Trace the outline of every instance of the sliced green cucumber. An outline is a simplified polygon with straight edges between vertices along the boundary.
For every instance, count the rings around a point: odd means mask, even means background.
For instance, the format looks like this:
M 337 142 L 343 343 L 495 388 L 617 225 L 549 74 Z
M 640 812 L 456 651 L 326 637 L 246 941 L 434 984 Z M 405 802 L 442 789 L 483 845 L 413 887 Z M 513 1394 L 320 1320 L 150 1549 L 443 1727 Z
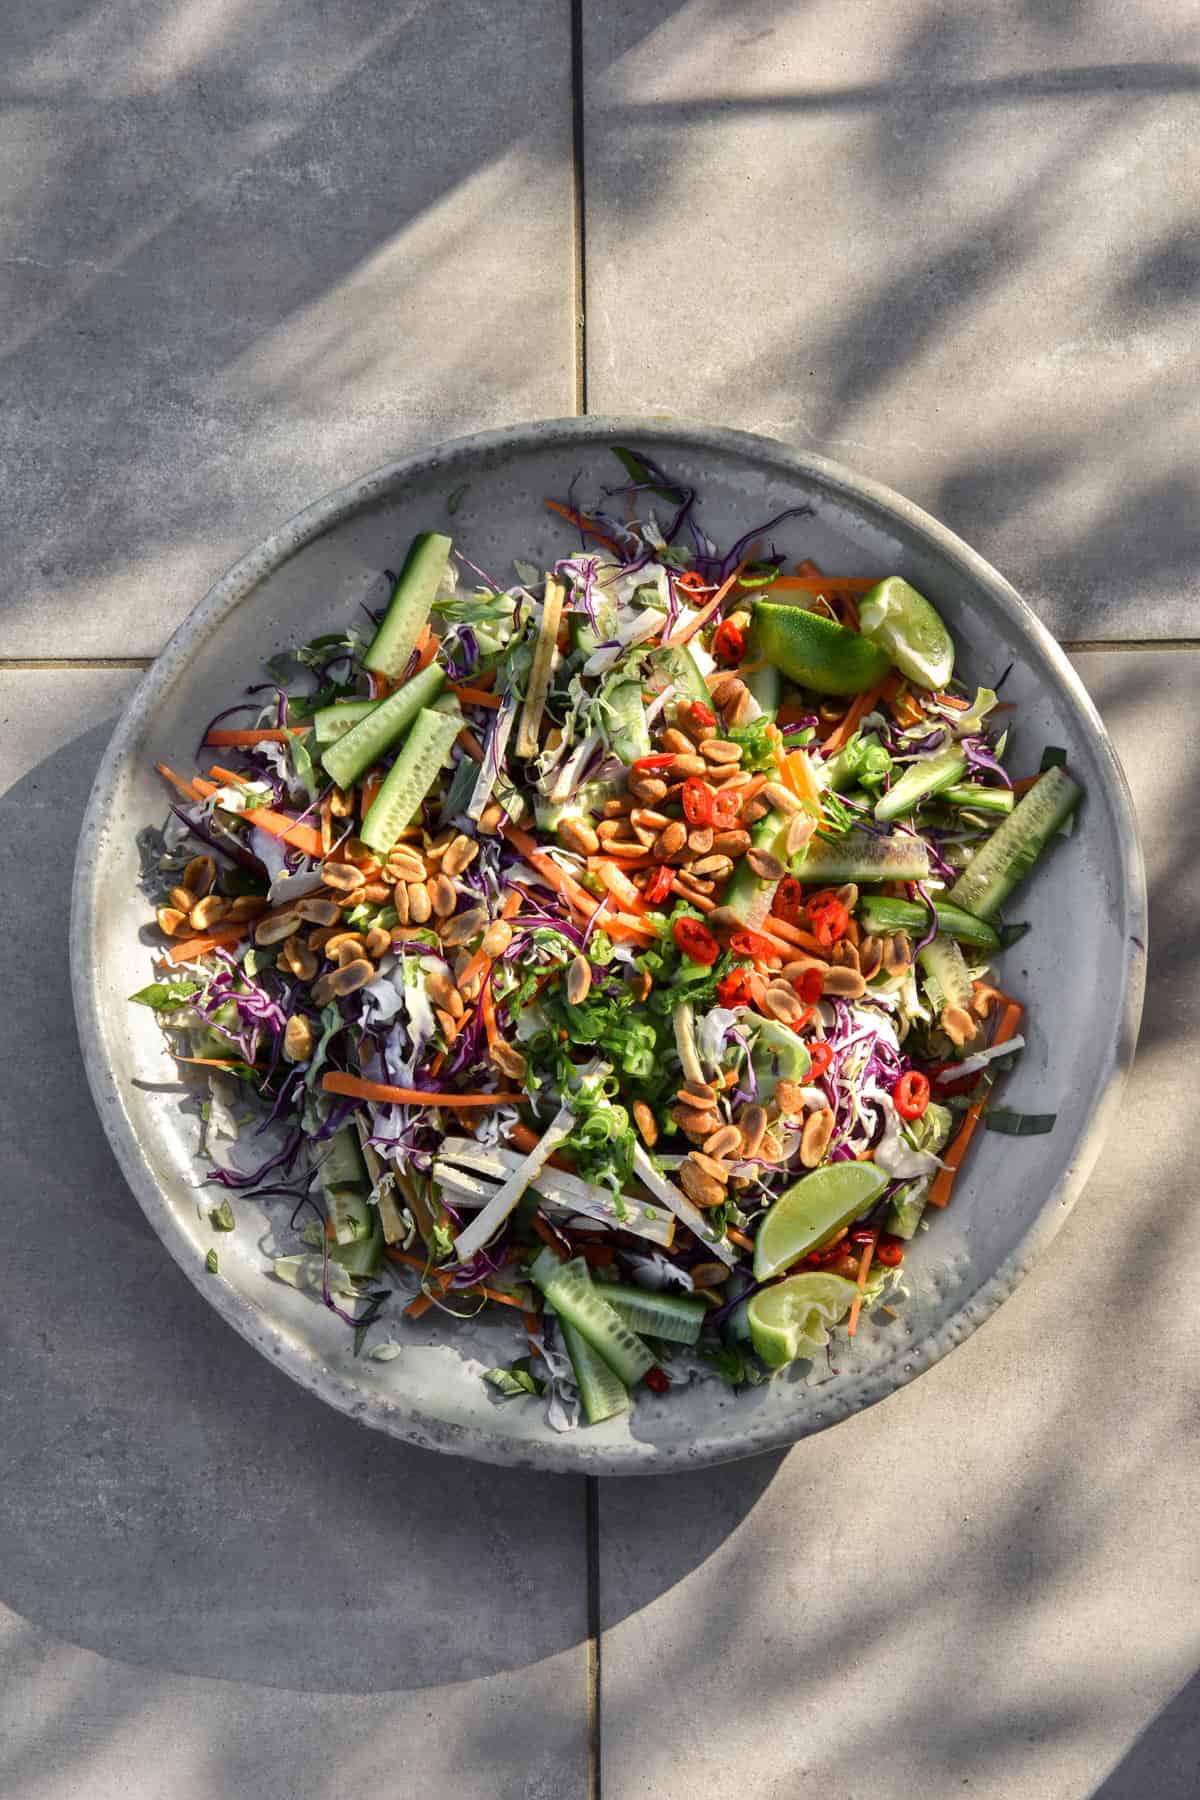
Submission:
M 811 1056 L 805 1044 L 791 1028 L 773 1019 L 747 1014 L 745 1019 L 753 1021 L 753 1035 L 751 1041 L 751 1059 L 757 1084 L 758 1098 L 764 1105 L 773 1100 L 779 1081 L 802 1083 L 807 1080 L 811 1071 Z
M 1010 789 L 970 783 L 956 783 L 940 791 L 938 798 L 949 805 L 981 812 L 1009 813 L 1014 809 L 1015 797 Z
M 628 1387 L 639 1381 L 654 1364 L 654 1358 L 649 1349 L 599 1294 L 589 1277 L 586 1264 L 580 1259 L 564 1265 L 550 1248 L 545 1247 L 530 1268 L 531 1278 L 564 1321 L 571 1324 Z
M 451 539 L 438 533 L 425 532 L 415 537 L 395 586 L 387 612 L 363 658 L 365 669 L 398 680 L 404 675 L 422 629 L 427 622 L 433 601 L 445 573 L 452 545 Z
M 575 1327 L 564 1318 L 560 1318 L 559 1325 L 579 1390 L 585 1416 L 591 1425 L 628 1411 L 631 1403 L 627 1386 Z
M 950 746 L 909 766 L 896 782 L 879 799 L 875 807 L 875 818 L 881 822 L 890 821 L 914 810 L 920 801 L 957 782 L 966 769 L 966 756 L 955 746 Z
M 724 898 L 724 904 L 750 929 L 760 929 L 770 914 L 778 884 L 777 880 L 763 879 L 757 875 L 743 857 L 736 865 Z M 773 811 L 751 828 L 752 847 L 777 855 L 781 861 L 787 860 L 783 844 L 788 824 L 787 818 Z
M 332 743 L 343 736 L 376 708 L 380 702 L 373 700 L 352 700 L 336 702 L 329 706 L 318 709 L 312 717 L 317 744 L 322 747 Z
M 702 1323 L 708 1309 L 703 1300 L 664 1292 L 652 1292 L 637 1287 L 605 1283 L 600 1291 L 607 1302 L 630 1328 L 639 1333 L 693 1346 L 698 1341 Z
M 822 770 L 825 786 L 836 793 L 857 785 L 864 775 L 875 772 L 886 772 L 890 767 L 892 759 L 875 732 L 864 735 L 856 732 L 847 744 L 824 764 Z
M 605 704 L 609 708 L 603 725 L 612 753 L 627 765 L 650 753 L 651 743 L 640 681 L 617 682 L 605 695 Z
M 332 1136 L 324 1150 L 320 1164 L 320 1175 L 323 1186 L 327 1192 L 332 1188 L 357 1188 L 367 1193 L 370 1187 L 356 1129 L 347 1125 Z
M 389 749 L 398 741 L 422 708 L 432 704 L 444 686 L 445 672 L 435 663 L 431 663 L 405 685 L 375 705 L 369 713 L 322 753 L 322 765 L 340 788 L 347 789 Z
M 955 940 L 941 933 L 919 951 L 918 958 L 925 973 L 940 999 L 939 1011 L 948 1006 L 969 1008 L 972 997 L 972 986 L 963 952 Z
M 857 916 L 866 930 L 877 935 L 902 931 L 912 935 L 921 935 L 928 924 L 928 909 L 919 903 L 873 895 L 864 895 L 857 909 Z M 993 951 L 1000 949 L 1000 937 L 992 926 L 957 907 L 935 901 L 937 929 L 948 937 Z
M 1072 813 L 1083 791 L 1061 765 L 1049 768 L 978 851 L 948 895 L 949 901 L 983 918 L 991 918 L 1032 868 L 1051 837 Z
M 378 853 L 386 855 L 402 831 L 411 821 L 436 779 L 462 726 L 461 711 L 456 707 L 454 712 L 424 709 L 419 712 L 406 740 L 367 814 L 361 830 L 362 841 Z
M 862 832 L 851 832 L 833 844 L 815 836 L 791 865 L 792 873 L 804 882 L 838 885 L 848 882 L 867 883 L 895 880 L 923 880 L 930 874 L 928 848 L 918 837 L 877 838 Z
M 338 1263 L 350 1276 L 363 1277 L 374 1275 L 381 1265 L 384 1246 L 384 1234 L 378 1208 L 368 1207 L 369 1218 L 367 1233 L 345 1244 L 333 1243 L 329 1250 L 330 1261 Z

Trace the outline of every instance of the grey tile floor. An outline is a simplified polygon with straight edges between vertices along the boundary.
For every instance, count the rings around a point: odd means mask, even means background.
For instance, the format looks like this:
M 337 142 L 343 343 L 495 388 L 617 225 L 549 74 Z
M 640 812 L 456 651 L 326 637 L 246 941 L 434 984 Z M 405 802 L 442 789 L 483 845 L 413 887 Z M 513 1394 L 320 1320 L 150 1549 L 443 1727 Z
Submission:
M 670 1800 L 686 1792 L 832 1800 L 1190 1800 L 1200 1789 L 1195 1310 L 1196 790 L 1200 247 L 1195 131 L 1200 31 L 1192 5 L 837 0 L 650 0 L 607 6 L 211 0 L 56 0 L 0 20 L 0 807 L 9 1045 L 3 1105 L 5 1455 L 0 1466 L 0 1790 L 8 1800 L 329 1800 L 371 1794 Z M 1134 784 L 1152 885 L 1152 980 L 1125 1120 L 1054 1249 L 987 1329 L 887 1404 L 788 1454 L 668 1482 L 586 1485 L 474 1468 L 372 1438 L 319 1408 L 225 1329 L 155 1246 L 92 1118 L 71 1023 L 63 951 L 73 839 L 101 746 L 145 659 L 237 552 L 322 489 L 413 444 L 577 406 L 715 417 L 783 435 L 891 482 L 952 523 L 1026 591 L 1076 655 Z

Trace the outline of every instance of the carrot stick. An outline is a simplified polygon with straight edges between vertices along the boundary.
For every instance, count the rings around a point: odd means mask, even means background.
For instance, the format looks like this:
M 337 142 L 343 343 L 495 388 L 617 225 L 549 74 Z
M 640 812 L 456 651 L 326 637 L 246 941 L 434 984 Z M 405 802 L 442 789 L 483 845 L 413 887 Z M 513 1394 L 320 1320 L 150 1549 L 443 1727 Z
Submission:
M 196 960 L 216 947 L 238 942 L 259 920 L 213 925 L 208 932 L 190 939 L 173 942 L 166 951 L 166 960 L 172 963 Z
M 988 1095 L 987 1091 L 967 1110 L 959 1131 L 943 1156 L 944 1167 L 933 1179 L 927 1194 L 927 1203 L 944 1208 L 950 1199 L 954 1181 L 984 1109 Z M 993 1044 L 1001 1044 L 1012 1038 L 1018 1031 L 1024 1008 L 1014 1000 L 1006 999 L 1005 1007 L 992 1040 Z
M 262 743 L 287 743 L 294 737 L 301 735 L 308 728 L 297 727 L 285 729 L 211 729 L 204 740 L 206 745 L 213 747 L 249 748 Z
M 382 777 L 376 774 L 372 774 L 365 777 L 362 782 L 360 792 L 360 815 L 364 820 L 382 784 Z
M 494 997 L 491 984 L 489 981 L 482 989 L 479 1004 L 480 1013 L 489 1049 L 494 1048 L 499 1038 Z
M 201 1066 L 225 1069 L 235 1066 L 243 1065 L 243 1059 L 239 1058 L 220 1059 L 216 1058 L 190 1057 L 175 1055 L 173 1059 L 178 1062 Z M 267 1064 L 259 1063 L 247 1065 L 256 1069 L 266 1068 Z
M 826 759 L 843 748 L 865 717 L 874 709 L 881 698 L 885 682 L 881 682 L 874 687 L 855 697 L 842 719 L 824 743 L 823 749 Z
M 701 894 L 697 891 L 690 891 L 685 881 L 681 881 L 678 875 L 672 877 L 671 891 L 684 899 L 703 913 L 710 912 L 716 910 L 715 903 L 708 897 Z
M 432 662 L 441 643 L 441 638 L 426 625 L 417 644 L 418 659 L 413 672 L 414 677 Z
M 493 693 L 479 687 L 448 683 L 447 690 L 458 698 L 460 703 L 498 710 L 501 705 L 501 698 Z
M 167 766 L 161 763 L 155 763 L 155 769 L 168 783 L 174 787 L 181 796 L 192 803 L 203 797 L 192 783 L 183 779 L 176 774 Z
M 768 600 L 775 591 L 794 591 L 838 597 L 851 597 L 866 594 L 877 582 L 870 578 L 860 578 L 806 573 L 794 576 L 781 576 L 762 590 L 762 597 Z
M 516 1093 L 477 1093 L 459 1094 L 435 1090 L 420 1090 L 375 1082 L 345 1073 L 334 1071 L 323 1076 L 323 1086 L 326 1091 L 344 1096 L 386 1104 L 418 1105 L 453 1108 L 466 1107 L 492 1107 L 523 1104 L 526 1096 Z
M 501 827 L 503 834 L 533 868 L 539 872 L 551 887 L 561 895 L 586 918 L 590 917 L 596 906 L 596 898 L 564 872 L 551 858 L 539 849 L 534 839 L 527 833 L 511 825 Z M 619 914 L 605 919 L 605 929 L 607 935 L 632 935 L 655 940 L 658 935 L 651 926 L 642 926 L 638 920 Z
M 857 1285 L 859 1292 L 851 1307 L 847 1325 L 848 1336 L 855 1336 L 868 1275 L 880 1234 L 880 1228 L 876 1227 L 860 1258 L 857 1276 Z
M 456 741 L 477 764 L 482 764 L 484 754 L 482 745 L 469 727 L 464 726 L 458 735 Z
M 481 948 L 473 956 L 460 977 L 460 986 L 468 986 L 477 977 L 482 977 L 490 967 L 493 959 Z M 500 917 L 510 921 L 519 912 L 523 897 L 519 892 L 511 889 L 504 901 Z
M 663 640 L 664 644 L 675 645 L 685 645 L 709 620 L 719 609 L 725 598 L 733 588 L 752 558 L 748 554 L 719 587 L 701 610 L 689 621 L 684 624 L 669 638 Z
M 748 1251 L 754 1251 L 754 1241 L 740 1231 L 730 1227 L 726 1231 L 726 1235 L 729 1241 Z
M 617 901 L 621 907 L 630 909 L 635 913 L 640 912 L 645 904 L 641 893 L 617 864 L 605 857 L 589 857 L 588 862 L 606 889 Z
M 304 854 L 319 860 L 323 854 L 319 831 L 304 825 L 268 808 L 256 808 L 248 817 L 254 825 L 302 850 Z M 238 785 L 241 778 L 215 765 L 210 772 L 217 780 L 207 780 L 197 777 L 194 784 L 199 793 L 195 797 L 206 797 L 217 791 L 221 785 Z
M 564 518 L 584 534 L 593 538 L 605 547 L 620 560 L 623 554 L 620 546 L 609 536 L 601 530 L 593 520 L 563 504 L 552 500 L 543 502 L 547 508 Z
M 1043 770 L 1035 774 L 1013 782 L 1012 791 L 1016 797 L 1022 796 L 1037 784 L 1042 778 Z

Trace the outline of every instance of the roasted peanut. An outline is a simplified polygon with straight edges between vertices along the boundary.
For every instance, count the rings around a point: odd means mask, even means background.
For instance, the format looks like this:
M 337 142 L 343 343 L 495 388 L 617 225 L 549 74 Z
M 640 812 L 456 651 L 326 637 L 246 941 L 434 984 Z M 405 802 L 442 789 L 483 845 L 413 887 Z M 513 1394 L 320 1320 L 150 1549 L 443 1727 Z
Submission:
M 752 846 L 746 853 L 745 860 L 756 876 L 765 881 L 780 881 L 786 873 L 786 865 L 768 851 Z
M 810 815 L 804 812 L 799 812 L 790 817 L 785 836 L 785 848 L 789 857 L 798 854 L 810 841 L 816 830 L 816 820 Z
M 716 1090 L 712 1085 L 688 1080 L 677 1092 L 676 1099 L 679 1104 L 696 1109 L 708 1109 L 714 1106 L 716 1101 Z
M 397 924 L 406 926 L 410 921 L 411 916 L 408 885 L 402 881 L 397 881 L 393 891 L 393 906 L 397 915 Z
M 327 887 L 339 893 L 354 893 L 366 883 L 366 877 L 361 869 L 351 862 L 332 863 L 327 862 L 322 865 L 322 880 Z
M 489 837 L 497 834 L 504 819 L 504 808 L 497 802 L 491 802 L 483 810 L 477 823 L 477 830 Z
M 226 918 L 228 922 L 244 922 L 257 918 L 268 910 L 268 900 L 262 895 L 243 895 L 235 898 L 229 903 Z M 338 911 L 334 908 L 335 917 Z M 298 904 L 295 910 L 299 911 Z
M 302 920 L 320 926 L 334 925 L 340 917 L 340 907 L 336 902 L 321 896 L 313 895 L 301 898 L 294 904 L 294 909 Z
M 494 958 L 500 955 L 508 948 L 514 935 L 512 926 L 505 919 L 497 919 L 489 925 L 484 935 L 481 948 L 487 956 Z
M 750 1157 L 756 1155 L 767 1128 L 767 1115 L 765 1109 L 756 1103 L 746 1107 L 740 1115 L 738 1123 L 741 1134 L 743 1155 Z
M 723 1164 L 700 1148 L 692 1150 L 687 1161 L 713 1179 L 724 1184 L 728 1179 L 728 1171 Z
M 442 873 L 451 878 L 456 878 L 468 867 L 478 854 L 478 844 L 470 837 L 464 834 L 459 834 L 451 842 L 442 860 Z
M 742 747 L 738 744 L 713 737 L 702 744 L 702 754 L 707 762 L 714 765 L 737 765 L 741 761 Z
M 812 1169 L 818 1166 L 827 1152 L 835 1126 L 835 1114 L 831 1109 L 825 1108 L 808 1115 L 801 1138 L 800 1159 L 804 1167 Z
M 522 1080 L 527 1070 L 526 1058 L 504 1039 L 498 1037 L 490 1049 L 491 1059 L 504 1075 L 511 1080 L 518 1081 Z
M 726 855 L 735 860 L 745 854 L 751 846 L 751 840 L 748 832 L 739 828 L 714 833 L 713 851 Z
M 189 915 L 198 902 L 200 896 L 186 887 L 178 886 L 172 888 L 167 898 L 168 906 Z
M 761 795 L 775 810 L 788 816 L 798 815 L 803 812 L 802 803 L 796 795 L 781 783 L 776 781 L 768 781 L 760 791 Z
M 796 1026 L 804 1016 L 807 1007 L 791 987 L 781 984 L 768 986 L 764 996 L 764 1006 L 771 1016 L 785 1024 Z
M 699 1110 L 678 1104 L 672 1109 L 671 1117 L 676 1126 L 687 1136 L 698 1144 L 719 1128 L 723 1122 L 715 1110 Z
M 253 930 L 255 944 L 265 946 L 281 941 L 300 929 L 302 922 L 300 915 L 293 910 L 262 918 Z
M 730 1271 L 721 1262 L 711 1261 L 695 1265 L 690 1272 L 695 1289 L 703 1292 L 724 1285 L 729 1277 Z
M 443 944 L 450 946 L 466 943 L 473 937 L 483 932 L 488 923 L 486 912 L 482 907 L 474 907 L 447 921 L 441 932 Z
M 642 1100 L 633 1103 L 632 1115 L 639 1134 L 648 1148 L 653 1148 L 658 1138 L 658 1129 L 655 1117 L 650 1107 Z
M 332 972 L 325 978 L 333 994 L 344 997 L 360 989 L 374 979 L 376 971 L 373 964 L 365 958 L 350 961 Z
M 676 779 L 705 775 L 708 768 L 702 756 L 692 753 L 676 754 L 666 773 Z
M 228 902 L 222 896 L 211 894 L 196 902 L 189 915 L 189 923 L 195 931 L 204 932 L 224 918 L 228 910 Z
M 786 1080 L 780 1080 L 776 1085 L 775 1100 L 783 1117 L 799 1118 L 805 1110 L 804 1094 L 801 1084 Z
M 882 963 L 883 945 L 878 937 L 871 935 L 862 937 L 858 950 L 859 968 L 865 980 L 869 980 L 878 973 Z
M 428 923 L 432 913 L 432 907 L 430 895 L 425 883 L 412 883 L 407 885 L 407 897 L 409 921 L 417 926 Z
M 329 808 L 330 816 L 334 818 L 346 818 L 351 816 L 354 810 L 354 797 L 352 792 L 335 785 L 329 796 Z
M 213 857 L 206 855 L 199 855 L 188 862 L 183 872 L 182 885 L 191 891 L 195 896 L 202 896 L 211 890 L 216 880 L 216 867 Z
M 582 855 L 594 855 L 600 845 L 596 830 L 589 822 L 581 818 L 561 820 L 557 828 L 557 834 L 561 843 L 568 849 Z
M 373 961 L 379 961 L 389 950 L 391 946 L 391 933 L 386 928 L 376 925 L 367 932 L 365 942 L 366 953 Z
M 313 950 L 297 933 L 283 940 L 280 956 L 285 965 L 298 980 L 310 981 L 316 976 L 318 967 L 317 957 Z
M 893 977 L 903 974 L 911 964 L 912 956 L 911 942 L 906 933 L 898 932 L 888 936 L 883 944 L 882 965 L 886 975 Z
M 940 1018 L 941 1028 L 955 1046 L 960 1048 L 976 1036 L 979 1028 L 978 1021 L 968 1010 L 956 1005 L 949 1005 L 943 1009 Z
M 313 1046 L 313 1034 L 309 1020 L 303 1014 L 292 1014 L 285 1028 L 283 1046 L 283 1054 L 286 1060 L 295 1063 L 305 1062 L 311 1057 Z
M 446 873 L 443 864 L 443 871 L 436 876 L 430 884 L 430 895 L 433 914 L 440 919 L 449 918 L 454 912 L 458 903 L 458 894 L 454 882 Z
M 666 796 L 668 789 L 667 782 L 656 776 L 648 774 L 631 774 L 628 780 L 628 790 L 632 798 L 648 804 L 654 804 L 660 801 Z
M 592 985 L 592 972 L 590 962 L 584 954 L 580 953 L 574 957 L 567 970 L 565 986 L 568 1000 L 572 1005 L 579 1005 L 585 1000 Z
M 168 936 L 180 935 L 181 930 L 188 925 L 187 915 L 177 908 L 163 906 L 156 909 L 156 921 L 160 929 Z
M 671 752 L 677 754 L 694 755 L 694 740 L 677 728 L 669 727 L 662 732 L 659 739 L 662 752 Z
M 742 1132 L 736 1125 L 727 1125 L 720 1128 L 703 1142 L 702 1149 L 705 1155 L 718 1160 L 732 1156 L 740 1152 L 742 1144 Z
M 684 824 L 678 821 L 673 821 L 659 833 L 653 844 L 653 854 L 663 860 L 675 855 L 685 847 L 687 840 L 687 830 Z
M 725 1197 L 725 1185 L 698 1169 L 689 1157 L 681 1166 L 679 1172 L 681 1186 L 694 1203 L 703 1208 L 710 1208 L 721 1204 Z
M 861 973 L 854 969 L 842 966 L 831 967 L 825 972 L 823 986 L 824 994 L 831 997 L 848 1000 L 860 999 L 866 991 L 866 983 Z
M 385 868 L 385 872 L 389 881 L 422 882 L 427 878 L 428 872 L 424 858 L 415 850 L 407 846 L 395 846 L 389 856 Z

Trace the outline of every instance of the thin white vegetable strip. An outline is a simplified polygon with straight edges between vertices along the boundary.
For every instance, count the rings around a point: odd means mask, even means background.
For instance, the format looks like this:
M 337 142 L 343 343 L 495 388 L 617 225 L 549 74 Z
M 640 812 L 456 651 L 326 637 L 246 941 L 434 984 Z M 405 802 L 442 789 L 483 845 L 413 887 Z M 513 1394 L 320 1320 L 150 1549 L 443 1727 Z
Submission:
M 737 1264 L 737 1253 L 724 1239 L 716 1237 L 702 1212 L 678 1189 L 658 1172 L 646 1151 L 636 1145 L 633 1152 L 633 1168 L 647 1188 L 712 1251 L 717 1258 L 731 1268 Z

